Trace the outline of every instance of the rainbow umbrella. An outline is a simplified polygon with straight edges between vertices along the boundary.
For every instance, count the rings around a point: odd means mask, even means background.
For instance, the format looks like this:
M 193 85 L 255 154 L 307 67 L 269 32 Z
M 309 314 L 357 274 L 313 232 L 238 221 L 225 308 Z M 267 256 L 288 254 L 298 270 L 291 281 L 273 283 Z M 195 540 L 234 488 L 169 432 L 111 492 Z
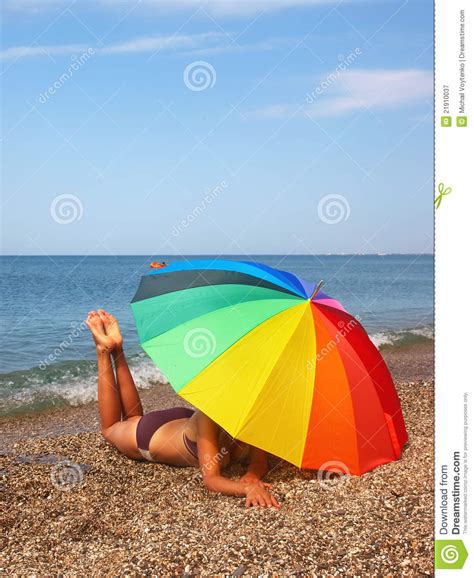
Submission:
M 300 467 L 330 471 L 336 469 L 359 475 L 377 466 L 399 458 L 407 437 L 399 400 L 390 374 L 381 356 L 356 318 L 347 313 L 339 302 L 296 276 L 259 263 L 225 260 L 197 260 L 170 264 L 143 277 L 131 305 L 142 347 L 165 375 L 177 393 L 216 422 L 233 437 L 265 450 Z

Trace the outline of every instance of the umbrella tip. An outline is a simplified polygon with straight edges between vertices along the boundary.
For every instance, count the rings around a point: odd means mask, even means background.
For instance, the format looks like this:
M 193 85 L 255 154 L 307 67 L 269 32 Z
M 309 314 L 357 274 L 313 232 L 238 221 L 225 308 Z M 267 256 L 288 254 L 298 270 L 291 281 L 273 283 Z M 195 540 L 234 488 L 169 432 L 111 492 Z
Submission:
M 322 280 L 321 279 L 317 285 L 316 285 L 314 290 L 309 299 L 311 301 L 316 295 L 323 286 L 324 285 L 324 281 Z

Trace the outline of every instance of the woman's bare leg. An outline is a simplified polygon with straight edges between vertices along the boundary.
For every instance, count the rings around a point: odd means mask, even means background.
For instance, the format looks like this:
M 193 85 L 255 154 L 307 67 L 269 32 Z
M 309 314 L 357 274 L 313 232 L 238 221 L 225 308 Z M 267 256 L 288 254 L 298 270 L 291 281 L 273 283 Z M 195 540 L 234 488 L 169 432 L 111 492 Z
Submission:
M 143 410 L 140 398 L 134 381 L 130 371 L 122 348 L 113 350 L 113 357 L 115 365 L 115 368 L 122 406 L 125 419 L 135 416 L 143 416 Z
M 120 397 L 122 405 L 123 419 L 127 419 L 131 417 L 143 415 L 143 410 L 139 395 L 128 365 L 123 349 L 123 340 L 121 336 L 116 318 L 112 315 L 100 309 L 98 313 L 102 321 L 106 333 L 114 342 L 114 347 L 112 353 L 115 365 L 115 370 Z
M 115 376 L 111 359 L 111 354 L 115 344 L 114 340 L 106 334 L 102 321 L 97 312 L 90 312 L 86 322 L 91 330 L 96 344 L 98 365 L 98 400 L 102 434 L 107 441 L 128 457 L 140 459 L 141 455 L 138 449 L 136 441 L 136 429 L 140 417 L 121 420 L 124 413 L 119 388 Z
M 111 359 L 109 352 L 97 352 L 98 372 L 98 402 L 102 434 L 106 435 L 109 428 L 121 420 L 122 416 L 122 406 L 119 391 L 116 382 Z
M 113 425 L 121 420 L 122 410 L 121 401 L 111 360 L 111 354 L 114 343 L 112 339 L 105 334 L 100 316 L 96 312 L 92 311 L 88 316 L 86 322 L 93 335 L 96 346 L 98 369 L 98 399 L 100 420 L 102 433 L 106 436 L 106 431 Z

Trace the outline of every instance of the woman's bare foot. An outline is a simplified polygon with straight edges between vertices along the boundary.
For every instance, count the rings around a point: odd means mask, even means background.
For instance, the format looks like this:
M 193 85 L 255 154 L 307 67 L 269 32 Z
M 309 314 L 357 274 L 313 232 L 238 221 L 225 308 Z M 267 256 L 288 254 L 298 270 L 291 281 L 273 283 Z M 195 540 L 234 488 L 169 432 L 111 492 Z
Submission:
M 90 311 L 85 322 L 91 331 L 96 345 L 97 353 L 110 353 L 115 346 L 114 340 L 105 333 L 104 326 L 100 316 L 96 311 Z
M 112 314 L 108 313 L 104 309 L 99 309 L 98 314 L 103 324 L 106 335 L 113 340 L 115 349 L 121 349 L 123 344 L 123 339 L 120 332 L 117 320 Z

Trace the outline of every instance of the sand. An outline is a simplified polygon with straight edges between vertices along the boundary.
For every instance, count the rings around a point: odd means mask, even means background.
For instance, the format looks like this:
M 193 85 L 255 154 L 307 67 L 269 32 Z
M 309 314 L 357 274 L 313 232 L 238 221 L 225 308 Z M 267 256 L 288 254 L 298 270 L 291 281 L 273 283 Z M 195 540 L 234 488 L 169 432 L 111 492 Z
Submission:
M 410 440 L 400 460 L 380 467 L 360 477 L 344 476 L 333 480 L 321 479 L 317 472 L 303 471 L 275 459 L 268 478 L 282 504 L 282 509 L 245 509 L 242 499 L 209 494 L 204 488 L 197 470 L 128 460 L 106 444 L 97 432 L 96 408 L 91 406 L 0 421 L 3 452 L 1 459 L 3 551 L 0 573 L 8 574 L 69 575 L 249 575 L 262 574 L 356 576 L 385 575 L 433 575 L 433 393 L 432 348 L 427 346 L 383 352 L 395 376 Z M 159 386 L 142 393 L 146 409 L 176 405 L 177 399 L 167 386 Z M 225 475 L 242 475 L 241 466 L 234 466 Z

